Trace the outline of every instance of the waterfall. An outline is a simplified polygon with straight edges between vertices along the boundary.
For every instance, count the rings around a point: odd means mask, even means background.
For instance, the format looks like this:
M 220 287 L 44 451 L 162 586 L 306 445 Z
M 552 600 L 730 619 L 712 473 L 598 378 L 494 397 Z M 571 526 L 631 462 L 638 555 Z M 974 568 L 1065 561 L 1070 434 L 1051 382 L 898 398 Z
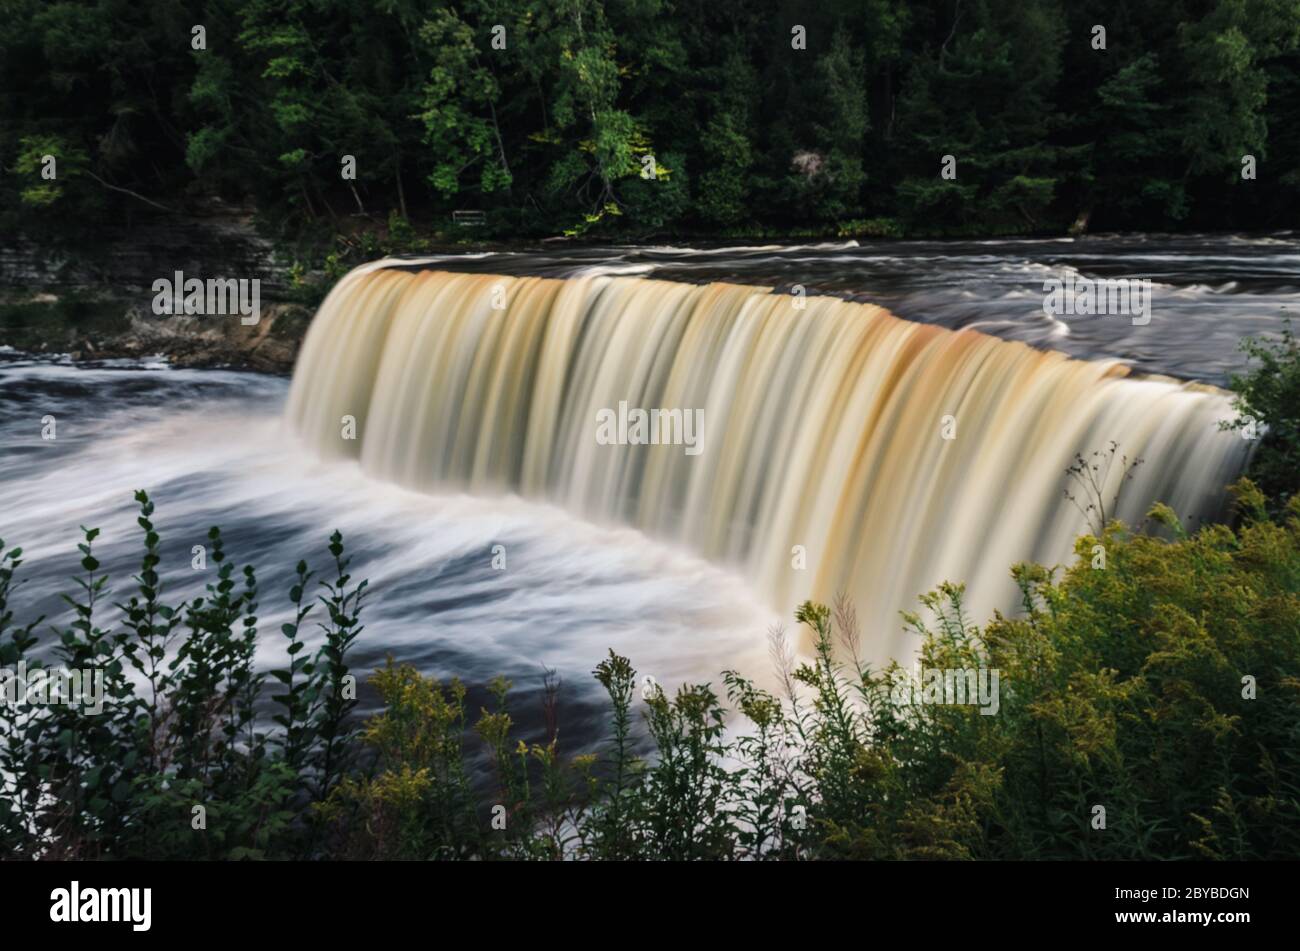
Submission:
M 1082 361 L 971 331 L 956 332 L 896 318 L 879 307 L 828 297 L 798 298 L 755 286 L 685 284 L 611 275 L 557 279 L 445 273 L 385 261 L 345 276 L 322 305 L 304 341 L 287 409 L 294 427 L 322 455 L 353 456 L 368 475 L 429 492 L 511 493 L 556 504 L 591 520 L 623 523 L 741 571 L 773 609 L 785 615 L 799 599 L 848 593 L 856 604 L 871 658 L 901 656 L 911 645 L 897 614 L 942 579 L 967 582 L 969 607 L 976 620 L 1017 603 L 1008 568 L 1017 561 L 1066 562 L 1085 519 L 1063 495 L 1073 456 L 1118 443 L 1120 453 L 1145 459 L 1124 487 L 1117 515 L 1134 525 L 1156 500 L 1169 503 L 1186 523 L 1221 513 L 1225 487 L 1244 467 L 1249 443 L 1217 426 L 1233 415 L 1226 393 L 1165 378 L 1134 378 L 1115 360 Z M 598 419 L 620 406 L 702 411 L 701 452 L 688 454 L 681 445 L 608 445 L 597 440 Z M 1117 462 L 1103 490 L 1108 501 L 1124 476 Z M 344 416 L 355 419 L 355 438 L 344 438 Z

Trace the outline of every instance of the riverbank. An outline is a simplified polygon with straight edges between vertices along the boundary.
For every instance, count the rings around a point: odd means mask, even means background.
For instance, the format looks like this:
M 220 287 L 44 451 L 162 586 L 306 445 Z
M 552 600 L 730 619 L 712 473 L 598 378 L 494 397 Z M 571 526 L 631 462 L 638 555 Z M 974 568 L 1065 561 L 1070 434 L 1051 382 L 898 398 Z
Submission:
M 312 316 L 312 309 L 297 303 L 272 303 L 262 309 L 258 324 L 247 326 L 234 316 L 158 317 L 133 299 L 120 295 L 94 296 L 80 290 L 59 294 L 43 290 L 31 295 L 0 301 L 0 345 L 31 354 L 66 354 L 74 360 L 162 357 L 177 367 L 243 369 L 286 375 L 291 373 L 301 341 Z
M 279 264 L 273 244 L 259 234 L 249 214 L 231 214 L 189 218 L 161 219 L 103 233 L 79 245 L 75 253 L 64 252 L 46 242 L 15 235 L 0 243 L 0 345 L 35 354 L 67 354 L 77 360 L 161 356 L 180 367 L 227 367 L 285 374 L 291 371 L 299 343 L 314 309 L 297 288 L 289 269 Z M 154 281 L 178 270 L 203 278 L 222 277 L 257 279 L 261 290 L 261 318 L 255 326 L 243 326 L 238 317 L 160 317 L 153 312 Z

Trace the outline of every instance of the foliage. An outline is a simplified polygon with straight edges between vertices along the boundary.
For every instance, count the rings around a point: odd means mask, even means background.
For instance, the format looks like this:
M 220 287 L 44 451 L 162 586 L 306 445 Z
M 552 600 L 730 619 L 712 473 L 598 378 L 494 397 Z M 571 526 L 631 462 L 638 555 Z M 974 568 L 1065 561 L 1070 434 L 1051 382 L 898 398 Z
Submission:
M 258 592 L 253 569 L 234 572 L 215 528 L 209 538 L 217 571 L 206 595 L 174 608 L 163 597 L 152 503 L 139 494 L 145 554 L 119 625 L 100 627 L 107 585 L 86 530 L 72 614 L 51 659 L 105 668 L 110 701 L 98 717 L 69 707 L 0 706 L 1 841 L 5 855 L 37 857 L 473 859 L 1262 859 L 1300 856 L 1300 500 L 1292 498 L 1281 521 L 1269 517 L 1262 492 L 1245 479 L 1235 487 L 1241 526 L 1209 525 L 1189 536 L 1166 505 L 1149 514 L 1172 528 L 1172 540 L 1131 533 L 1117 520 L 1076 541 L 1077 562 L 1062 570 L 1021 563 L 1012 572 L 1023 594 L 1022 612 L 976 627 L 966 615 L 962 585 L 943 584 L 904 620 L 921 638 L 916 670 L 860 664 L 861 636 L 851 604 L 804 603 L 795 614 L 813 648 L 801 661 L 783 630 L 771 634 L 778 695 L 732 670 L 722 675 L 725 698 L 709 684 L 684 684 L 671 694 L 649 681 L 640 691 L 631 661 L 612 652 L 592 672 L 611 704 L 604 752 L 565 757 L 558 745 L 557 681 L 544 676 L 545 734 L 533 743 L 517 737 L 506 680 L 490 684 L 491 705 L 470 722 L 464 685 L 439 683 L 392 659 L 372 679 L 384 708 L 355 733 L 339 688 L 365 585 L 353 584 L 337 533 L 330 539 L 335 568 L 322 596 L 324 645 L 307 659 L 300 626 L 315 607 L 306 594 L 315 574 L 300 563 L 290 595 L 295 620 L 283 626 L 291 663 L 270 675 L 280 686 L 275 735 L 261 733 L 254 704 L 266 679 L 252 667 Z M 19 626 L 10 605 L 22 551 L 0 554 L 0 661 L 33 660 L 38 621 Z M 471 734 L 487 755 L 488 775 L 472 763 Z M 191 829 L 191 810 L 207 807 L 207 829 Z M 1099 544 L 1109 553 L 1103 568 L 1089 557 Z
M 160 536 L 152 520 L 154 505 L 144 492 L 137 493 L 144 554 L 129 597 L 116 605 L 116 621 L 103 627 L 110 581 L 92 550 L 100 530 L 84 528 L 76 593 L 64 596 L 74 619 L 58 631 L 58 642 L 43 652 L 34 623 L 16 627 L 8 602 L 15 587 L 13 572 L 21 563 L 21 548 L 4 554 L 0 576 L 0 661 L 11 674 L 26 664 L 26 684 L 11 676 L 7 689 L 24 691 L 0 703 L 0 856 L 52 858 L 281 858 L 312 854 L 316 831 L 303 815 L 306 804 L 328 792 L 348 763 L 353 740 L 346 655 L 357 632 L 364 583 L 351 587 L 340 535 L 331 536 L 330 549 L 338 574 L 317 600 L 328 615 L 323 646 L 308 659 L 296 629 L 316 607 L 304 592 L 312 574 L 301 564 L 291 596 L 298 623 L 288 626 L 290 668 L 270 673 L 287 688 L 280 732 L 273 736 L 259 728 L 258 706 L 267 676 L 254 668 L 259 590 L 251 565 L 236 573 L 217 527 L 209 532 L 207 548 L 213 579 L 202 596 L 171 604 L 161 575 Z M 99 711 L 79 703 L 30 704 L 22 702 L 42 676 L 35 671 L 99 671 L 105 694 Z
M 1270 511 L 1279 517 L 1285 511 L 1288 501 L 1300 494 L 1300 345 L 1287 318 L 1278 339 L 1252 338 L 1243 341 L 1241 347 L 1257 363 L 1244 374 L 1232 377 L 1231 386 L 1237 395 L 1234 404 L 1239 416 L 1225 427 L 1237 429 L 1266 427 L 1262 439 L 1252 458 L 1250 474 L 1267 498 Z
M 768 0 L 737 7 L 698 0 L 388 0 L 177 0 L 159 5 L 116 0 L 10 0 L 0 28 L 0 166 L 0 227 L 54 240 L 137 217 L 229 205 L 255 208 L 270 234 L 286 243 L 337 235 L 349 260 L 357 233 L 384 233 L 392 215 L 441 240 L 569 234 L 748 233 L 859 233 L 859 222 L 880 222 L 909 234 L 1061 232 L 1073 225 L 1109 230 L 1285 227 L 1300 207 L 1300 133 L 1292 119 L 1300 105 L 1300 9 L 1290 0 L 1121 5 L 1053 0 L 838 0 L 799 6 Z M 471 233 L 451 226 L 450 213 L 484 210 L 488 225 Z M 939 176 L 945 155 L 956 158 L 956 180 Z M 1258 162 L 1257 181 L 1241 178 L 1246 155 Z M 57 158 L 57 178 L 42 178 L 43 156 Z M 642 178 L 649 156 L 669 174 Z M 1096 48 L 1096 24 L 1107 27 L 1106 48 Z

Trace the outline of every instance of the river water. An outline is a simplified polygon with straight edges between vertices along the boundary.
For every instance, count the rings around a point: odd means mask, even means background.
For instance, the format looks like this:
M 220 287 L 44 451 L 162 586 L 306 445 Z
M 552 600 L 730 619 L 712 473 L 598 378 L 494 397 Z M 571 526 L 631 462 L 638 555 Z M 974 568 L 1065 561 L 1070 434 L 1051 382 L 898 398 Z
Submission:
M 669 686 L 686 678 L 719 682 L 719 671 L 734 667 L 763 679 L 769 670 L 765 632 L 779 614 L 734 566 L 710 562 L 687 548 L 614 524 L 586 522 L 558 506 L 511 496 L 410 490 L 367 475 L 354 459 L 324 458 L 283 420 L 290 380 L 245 372 L 173 369 L 161 361 L 79 363 L 0 350 L 0 539 L 26 550 L 20 607 L 66 619 L 58 597 L 76 568 L 79 524 L 103 529 L 96 551 L 124 598 L 138 564 L 139 536 L 131 492 L 144 487 L 157 503 L 166 579 L 176 597 L 197 593 L 210 576 L 190 569 L 191 550 L 218 523 L 234 560 L 255 562 L 262 582 L 262 663 L 283 662 L 278 631 L 293 564 L 301 557 L 324 569 L 326 536 L 339 527 L 373 593 L 353 664 L 366 671 L 391 654 L 439 677 L 455 674 L 475 686 L 501 673 L 516 682 L 524 725 L 536 722 L 542 670 L 553 667 L 561 677 L 561 722 L 571 751 L 589 742 L 602 707 L 588 672 L 610 647 L 631 657 L 640 671 Z M 569 248 L 437 258 L 441 269 L 558 277 L 628 275 L 700 283 L 719 281 L 776 286 L 876 303 L 909 320 L 970 329 L 1091 360 L 1115 359 L 1139 371 L 1220 385 L 1246 364 L 1237 344 L 1244 335 L 1275 332 L 1300 301 L 1300 238 L 1279 236 L 1147 237 L 933 243 L 854 243 L 781 248 Z M 1062 318 L 1043 314 L 1044 279 L 1073 276 L 1150 279 L 1152 320 L 1144 327 L 1118 317 Z M 493 545 L 504 545 L 509 569 L 493 570 Z M 46 416 L 55 417 L 57 439 L 41 439 Z
M 454 270 L 567 277 L 581 274 L 606 273 L 698 282 L 721 281 L 775 286 L 782 291 L 800 283 L 808 294 L 830 294 L 881 305 L 900 317 L 955 329 L 968 328 L 1085 358 L 1116 357 L 1137 369 L 1222 385 L 1246 364 L 1237 344 L 1242 337 L 1275 331 L 1284 315 L 1295 315 L 1300 296 L 1300 231 L 1261 235 L 1146 235 L 1048 239 L 996 239 L 954 242 L 849 242 L 812 245 L 702 248 L 628 247 L 530 251 L 441 258 L 441 266 Z M 1044 280 L 1073 278 L 1151 280 L 1152 320 L 1144 327 L 1123 318 L 1052 318 L 1043 313 Z

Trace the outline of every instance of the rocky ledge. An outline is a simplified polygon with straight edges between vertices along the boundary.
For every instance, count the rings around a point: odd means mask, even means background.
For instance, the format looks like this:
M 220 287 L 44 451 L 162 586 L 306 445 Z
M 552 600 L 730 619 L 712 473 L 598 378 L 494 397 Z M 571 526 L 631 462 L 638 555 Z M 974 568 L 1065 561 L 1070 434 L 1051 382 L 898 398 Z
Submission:
M 161 220 L 87 239 L 75 254 L 54 252 L 44 244 L 13 235 L 0 236 L 0 345 L 31 353 L 69 354 L 75 359 L 163 356 L 181 367 L 223 366 L 277 373 L 291 372 L 301 339 L 310 320 L 312 309 L 294 302 L 285 269 L 274 262 L 269 243 L 257 235 L 247 214 Z M 154 283 L 181 271 L 186 277 L 256 279 L 260 287 L 260 320 L 245 326 L 239 316 L 173 316 L 156 314 Z
M 291 373 L 311 311 L 298 304 L 274 303 L 263 307 L 257 324 L 244 325 L 238 316 L 156 316 L 131 302 L 97 300 L 89 303 L 82 298 L 70 302 L 52 293 L 39 293 L 27 299 L 0 303 L 0 343 L 24 352 L 69 354 L 75 361 L 160 356 L 181 367 L 231 367 L 271 373 Z

